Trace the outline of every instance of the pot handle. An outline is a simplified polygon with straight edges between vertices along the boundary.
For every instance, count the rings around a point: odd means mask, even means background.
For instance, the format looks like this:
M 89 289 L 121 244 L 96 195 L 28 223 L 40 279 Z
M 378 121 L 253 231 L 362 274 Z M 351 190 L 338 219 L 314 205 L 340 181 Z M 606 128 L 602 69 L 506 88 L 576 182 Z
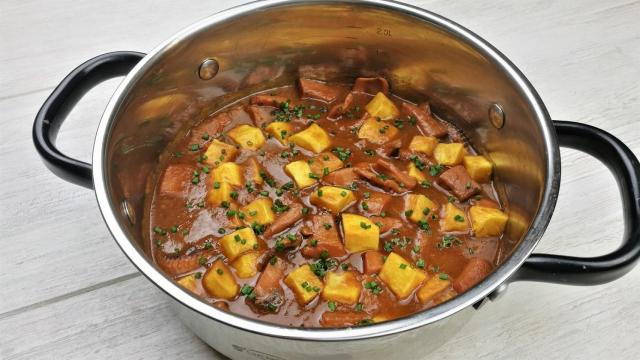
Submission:
M 595 157 L 605 164 L 614 175 L 617 181 L 623 204 L 624 230 L 623 241 L 620 247 L 614 251 L 605 255 L 587 258 L 544 254 L 532 254 L 524 263 L 515 276 L 514 280 L 525 280 L 577 285 L 596 285 L 612 281 L 622 276 L 632 269 L 640 257 L 640 163 L 630 149 L 618 139 L 604 130 L 588 125 L 574 122 L 560 121 L 554 121 L 560 145 L 582 151 Z
M 85 93 L 100 83 L 108 79 L 125 75 L 146 55 L 138 52 L 126 52 L 122 51 L 108 53 L 92 58 L 79 66 L 63 79 L 43 104 L 34 121 L 32 136 L 36 148 L 47 168 L 59 177 L 75 184 L 88 188 L 93 188 L 92 173 L 92 168 L 91 164 L 69 157 L 58 150 L 55 145 L 58 130 L 70 111 Z

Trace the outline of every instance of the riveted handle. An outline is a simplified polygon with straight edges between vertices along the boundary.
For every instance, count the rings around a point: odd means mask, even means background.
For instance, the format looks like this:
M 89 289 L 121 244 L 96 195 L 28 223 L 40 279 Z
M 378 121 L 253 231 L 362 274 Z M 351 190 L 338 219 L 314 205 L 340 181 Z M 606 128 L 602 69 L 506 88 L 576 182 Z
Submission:
M 35 119 L 32 134 L 35 147 L 46 165 L 52 172 L 61 178 L 78 185 L 88 188 L 93 188 L 92 173 L 92 168 L 91 164 L 69 157 L 58 150 L 55 144 L 59 128 L 71 110 L 85 93 L 100 83 L 108 79 L 125 75 L 146 55 L 138 52 L 112 52 L 95 57 L 80 65 L 62 80 L 42 106 Z
M 624 232 L 622 244 L 614 251 L 604 255 L 595 257 L 577 257 L 546 254 L 532 254 L 525 262 L 516 275 L 515 280 L 527 280 L 577 285 L 596 285 L 612 281 L 624 275 L 634 267 L 640 257 L 640 163 L 630 149 L 617 138 L 605 131 L 589 125 L 574 122 L 556 121 L 554 123 L 558 136 L 560 146 L 572 148 L 590 154 L 605 164 L 614 175 L 617 181 L 623 204 Z

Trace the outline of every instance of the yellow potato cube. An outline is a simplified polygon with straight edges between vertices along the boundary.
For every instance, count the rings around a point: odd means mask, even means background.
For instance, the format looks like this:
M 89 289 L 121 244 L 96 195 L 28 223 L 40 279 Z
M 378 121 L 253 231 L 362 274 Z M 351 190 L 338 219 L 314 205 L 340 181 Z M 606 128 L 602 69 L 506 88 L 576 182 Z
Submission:
M 252 157 L 247 160 L 246 164 L 247 176 L 247 181 L 251 181 L 255 184 L 262 184 L 264 180 L 260 175 L 260 171 L 262 170 L 261 166 L 255 158 Z
M 391 140 L 398 134 L 399 130 L 394 126 L 387 122 L 382 121 L 375 118 L 368 118 L 363 124 L 358 131 L 358 138 L 367 140 L 372 143 L 377 144 L 383 144 Z
M 263 146 L 265 142 L 265 138 L 261 130 L 256 127 L 244 124 L 236 127 L 228 132 L 228 136 L 232 138 L 241 148 L 253 150 L 257 150 Z
M 378 117 L 383 120 L 387 120 L 397 118 L 400 114 L 399 110 L 391 100 L 381 92 L 378 92 L 372 99 L 365 107 L 368 114 L 374 117 Z
M 262 225 L 270 224 L 275 220 L 275 216 L 272 210 L 272 200 L 268 198 L 261 197 L 253 201 L 240 209 L 244 213 L 245 217 L 244 221 L 248 224 L 255 222 Z
M 287 139 L 292 133 L 292 127 L 290 123 L 286 122 L 273 122 L 266 126 L 265 130 L 269 133 L 283 145 L 287 145 L 288 143 Z
M 312 171 L 313 172 L 321 176 L 325 176 L 329 173 L 339 169 L 343 168 L 344 164 L 339 158 L 330 152 L 323 152 L 314 157 L 313 162 L 310 166 Z
M 412 221 L 417 222 L 424 219 L 429 215 L 437 211 L 438 205 L 424 195 L 420 194 L 409 194 L 405 199 L 405 216 Z
M 487 160 L 484 156 L 465 156 L 463 159 L 463 164 L 472 179 L 478 182 L 488 182 L 491 177 L 493 167 L 491 162 Z
M 295 269 L 286 276 L 284 280 L 285 284 L 293 291 L 297 301 L 302 305 L 306 305 L 316 297 L 323 289 L 323 282 L 317 277 L 308 264 L 305 264 Z
M 289 176 L 293 178 L 297 185 L 300 189 L 314 185 L 317 181 L 316 178 L 320 178 L 318 174 L 313 174 L 311 170 L 310 166 L 307 161 L 302 160 L 298 160 L 290 163 L 285 166 L 285 171 Z
M 422 136 L 418 135 L 413 137 L 409 145 L 409 149 L 413 152 L 418 152 L 423 153 L 431 157 L 435 148 L 439 144 L 439 140 L 435 137 L 429 136 Z
M 347 189 L 331 186 L 322 186 L 310 195 L 310 202 L 315 205 L 327 208 L 335 214 L 339 213 L 356 201 L 356 199 L 352 191 Z
M 465 215 L 463 211 L 451 203 L 447 203 L 444 212 L 444 216 L 441 222 L 443 231 L 468 231 L 468 223 Z
M 433 155 L 437 163 L 445 165 L 452 166 L 457 165 L 461 163 L 466 152 L 464 144 L 460 143 L 440 143 L 434 148 Z
M 344 247 L 350 252 L 357 252 L 369 250 L 378 250 L 379 244 L 379 227 L 367 218 L 359 215 L 351 214 L 342 214 L 342 222 L 344 238 Z
M 181 278 L 177 281 L 181 286 L 190 291 L 194 293 L 198 292 L 197 291 L 197 282 L 194 275 L 193 274 L 189 275 L 188 275 Z
M 215 169 L 213 171 L 212 175 L 214 183 L 216 182 L 221 183 L 225 182 L 230 184 L 234 186 L 241 186 L 244 184 L 244 180 L 242 176 L 242 167 L 235 163 L 231 162 L 227 162 L 220 165 Z
M 487 207 L 477 206 L 473 206 L 468 210 L 471 218 L 472 227 L 476 237 L 494 237 L 502 235 L 508 219 L 508 215 L 498 209 Z
M 236 271 L 237 276 L 242 279 L 249 278 L 253 277 L 257 272 L 257 268 L 258 260 L 260 256 L 260 252 L 256 251 L 252 251 L 244 254 L 240 256 L 230 264 Z
M 237 295 L 239 290 L 239 286 L 230 270 L 220 258 L 219 260 L 215 261 L 203 277 L 202 282 L 204 289 L 212 296 L 229 300 L 233 300 Z
M 232 161 L 237 154 L 238 149 L 234 146 L 217 140 L 213 140 L 206 150 L 204 155 L 206 156 L 205 162 L 210 165 L 216 166 L 224 162 Z
M 209 204 L 213 206 L 220 206 L 223 202 L 231 204 L 232 199 L 231 194 L 233 191 L 232 185 L 227 182 L 215 182 L 209 190 L 208 190 L 206 199 Z
M 376 314 L 370 319 L 375 323 L 379 323 L 387 321 L 392 319 L 388 315 Z
M 245 227 L 222 237 L 220 240 L 223 254 L 231 261 L 235 260 L 239 256 L 245 252 L 257 249 L 258 247 L 257 239 L 251 227 Z
M 423 172 L 419 170 L 413 162 L 408 163 L 408 175 L 414 178 L 420 183 L 426 180 L 427 180 L 427 178 Z
M 417 292 L 417 296 L 420 302 L 424 304 L 431 300 L 437 295 L 448 288 L 450 285 L 450 280 L 446 279 L 442 279 L 437 275 L 427 280 L 422 288 Z
M 379 274 L 379 278 L 386 284 L 397 297 L 403 299 L 408 297 L 426 278 L 426 273 L 412 267 L 410 263 L 401 256 L 393 252 L 388 255 L 388 256 Z
M 328 301 L 335 301 L 340 303 L 353 305 L 358 302 L 362 288 L 361 284 L 354 273 L 350 271 L 339 273 L 332 271 L 326 273 L 324 279 L 324 288 L 322 292 L 322 298 Z
M 314 152 L 319 153 L 323 151 L 328 148 L 331 144 L 331 140 L 327 132 L 321 127 L 314 123 L 308 127 L 308 128 L 289 137 L 289 141 L 303 148 Z

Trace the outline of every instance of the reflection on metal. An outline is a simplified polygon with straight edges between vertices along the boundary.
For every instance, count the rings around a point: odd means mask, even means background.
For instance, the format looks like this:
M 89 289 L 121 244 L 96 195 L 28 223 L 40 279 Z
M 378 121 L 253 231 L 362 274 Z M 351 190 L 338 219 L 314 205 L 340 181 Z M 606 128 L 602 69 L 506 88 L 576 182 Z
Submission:
M 508 283 L 504 283 L 499 286 L 491 293 L 490 293 L 488 297 L 492 302 L 496 301 L 502 297 L 506 292 L 508 288 Z
M 500 129 L 504 126 L 505 122 L 505 114 L 502 108 L 499 104 L 493 103 L 489 108 L 488 114 L 490 122 L 495 128 Z
M 199 67 L 198 72 L 200 79 L 205 80 L 209 80 L 215 77 L 219 70 L 219 65 L 216 59 L 208 58 L 203 61 Z
M 129 221 L 131 225 L 135 225 L 136 221 L 134 220 L 136 219 L 135 215 L 135 211 L 132 206 L 131 206 L 127 200 L 123 200 L 121 203 L 121 207 L 122 211 L 125 216 Z

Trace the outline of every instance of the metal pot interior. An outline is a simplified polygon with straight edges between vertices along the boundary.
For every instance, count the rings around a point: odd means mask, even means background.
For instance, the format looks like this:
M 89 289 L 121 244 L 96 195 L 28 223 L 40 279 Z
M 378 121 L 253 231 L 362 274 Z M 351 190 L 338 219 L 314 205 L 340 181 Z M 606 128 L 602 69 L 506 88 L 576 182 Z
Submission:
M 119 226 L 133 245 L 144 253 L 149 247 L 143 236 L 145 195 L 153 183 L 158 156 L 168 142 L 188 129 L 190 125 L 224 105 L 260 90 L 288 84 L 301 76 L 336 82 L 351 82 L 357 76 L 380 74 L 389 80 L 393 93 L 415 102 L 429 100 L 434 113 L 461 128 L 473 145 L 495 163 L 495 178 L 501 198 L 509 211 L 510 217 L 499 257 L 508 269 L 496 276 L 484 290 L 494 287 L 510 275 L 531 251 L 548 221 L 557 189 L 557 147 L 546 110 L 526 80 L 496 51 L 463 28 L 422 10 L 389 2 L 311 2 L 291 3 L 272 1 L 245 5 L 206 19 L 181 33 L 155 50 L 127 78 L 103 118 L 104 138 L 97 139 L 94 160 L 100 160 L 100 173 L 108 203 Z M 197 76 L 200 64 L 207 58 L 216 59 L 220 67 L 217 75 L 208 81 Z M 498 130 L 490 121 L 489 110 L 495 103 L 505 112 L 504 126 Z M 166 104 L 151 114 L 140 110 L 150 101 L 164 96 Z

